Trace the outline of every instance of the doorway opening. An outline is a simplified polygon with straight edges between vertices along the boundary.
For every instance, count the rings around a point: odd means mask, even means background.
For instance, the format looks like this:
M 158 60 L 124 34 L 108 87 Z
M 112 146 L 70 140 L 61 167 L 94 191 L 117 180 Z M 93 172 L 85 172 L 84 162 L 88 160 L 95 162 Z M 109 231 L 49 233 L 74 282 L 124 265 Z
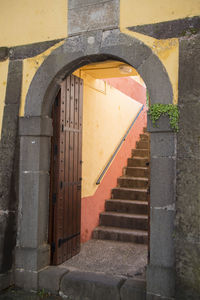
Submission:
M 131 265 L 131 269 L 126 275 L 140 274 L 144 275 L 144 268 L 147 263 L 147 258 L 149 238 L 149 158 L 149 135 L 146 131 L 147 118 L 146 87 L 142 79 L 134 68 L 119 61 L 104 61 L 106 62 L 95 63 L 82 67 L 64 79 L 54 102 L 52 113 L 54 131 L 52 140 L 51 161 L 49 242 L 51 246 L 51 264 L 56 265 L 63 263 L 67 266 L 93 271 L 103 271 L 124 274 L 124 268 L 120 269 L 116 258 L 117 254 L 122 264 L 127 267 L 126 262 Z M 93 256 L 97 257 L 95 269 L 91 269 Z M 103 267 L 102 260 L 106 261 Z

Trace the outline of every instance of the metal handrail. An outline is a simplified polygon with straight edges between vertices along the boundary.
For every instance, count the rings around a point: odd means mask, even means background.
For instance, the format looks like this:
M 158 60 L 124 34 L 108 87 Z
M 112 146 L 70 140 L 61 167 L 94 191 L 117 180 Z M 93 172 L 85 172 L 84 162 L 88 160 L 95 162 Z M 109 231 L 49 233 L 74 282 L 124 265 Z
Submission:
M 135 122 L 139 116 L 142 111 L 144 107 L 144 105 L 142 105 L 142 106 L 138 113 L 132 122 L 130 126 L 123 137 L 120 142 L 110 159 L 105 167 L 101 173 L 101 174 L 98 179 L 96 183 L 96 185 L 100 184 L 101 180 L 106 172 L 107 170 L 114 158 L 122 144 L 125 140 L 129 132 L 133 126 Z

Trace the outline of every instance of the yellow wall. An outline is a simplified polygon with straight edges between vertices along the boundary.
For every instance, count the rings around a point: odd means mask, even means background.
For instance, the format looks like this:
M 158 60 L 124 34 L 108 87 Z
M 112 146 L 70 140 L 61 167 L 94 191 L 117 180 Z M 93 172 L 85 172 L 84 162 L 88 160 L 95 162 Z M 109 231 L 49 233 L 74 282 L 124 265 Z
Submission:
M 200 15 L 200 0 L 169 0 L 165 1 L 157 0 L 120 0 L 120 27 L 124 28 L 132 26 L 148 24 L 161 22 Z
M 25 102 L 27 93 L 32 80 L 36 72 L 45 59 L 50 55 L 50 53 L 62 44 L 65 42 L 61 41 L 48 49 L 44 52 L 34 57 L 33 57 L 26 59 L 23 60 L 23 73 L 22 86 L 21 101 L 19 113 L 20 116 L 24 116 Z
M 8 67 L 8 65 L 9 61 L 7 60 L 3 62 L 0 62 L 0 138 L 1 140 L 2 124 L 3 118 L 3 114 L 5 102 L 5 97 L 7 81 Z
M 100 174 L 128 128 L 141 107 L 141 104 L 135 101 L 109 85 L 103 81 L 98 79 L 95 79 L 83 72 L 82 72 L 81 76 L 84 80 L 83 111 L 83 150 L 82 154 L 83 156 L 82 175 L 83 179 L 82 192 L 82 197 L 90 196 L 94 194 L 97 188 L 96 182 Z
M 177 38 L 162 40 L 158 40 L 154 38 L 145 35 L 130 31 L 130 30 L 121 27 L 121 31 L 126 34 L 136 38 L 140 40 L 150 47 L 153 51 L 159 58 L 165 67 L 172 85 L 173 93 L 173 103 L 177 105 L 178 99 L 178 78 L 179 56 L 179 43 Z
M 172 85 L 174 97 L 173 101 L 176 105 L 178 101 L 178 77 L 179 55 L 179 46 L 178 39 L 174 38 L 165 40 L 158 40 L 154 38 L 128 30 L 127 27 L 161 22 L 200 15 L 200 0 L 170 0 L 166 1 L 154 0 L 139 0 L 141 1 L 133 0 L 120 0 L 120 27 L 121 31 L 127 34 L 139 39 L 149 46 L 153 51 L 159 58 L 165 67 L 170 79 Z
M 0 39 L 0 46 L 13 46 L 33 43 L 57 39 L 64 38 L 67 36 L 67 9 L 68 7 L 67 0 L 0 0 L 0 26 L 1 30 Z
M 13 46 L 38 42 L 67 37 L 67 13 L 68 5 L 67 0 L 36 0 L 32 1 L 28 0 L 0 0 L 0 11 L 1 15 L 0 22 L 1 29 L 0 40 L 0 46 Z M 148 45 L 161 60 L 167 71 L 172 84 L 174 96 L 174 103 L 176 104 L 178 100 L 178 84 L 179 50 L 178 39 L 157 40 L 151 37 L 130 31 L 125 27 L 160 22 L 200 15 L 200 0 L 170 0 L 166 1 L 154 0 L 143 0 L 139 1 L 133 0 L 120 0 L 120 30 L 126 34 L 130 35 L 139 39 Z M 35 57 L 23 60 L 23 76 L 22 93 L 20 111 L 20 116 L 23 116 L 26 95 L 32 79 L 44 59 L 60 44 L 60 42 L 43 53 Z M 8 64 L 8 60 L 4 62 L 0 62 L 0 136 L 1 131 L 4 103 L 4 98 L 6 87 L 6 83 Z M 95 72 L 92 70 L 88 71 L 91 75 Z M 103 77 L 105 70 L 101 71 Z

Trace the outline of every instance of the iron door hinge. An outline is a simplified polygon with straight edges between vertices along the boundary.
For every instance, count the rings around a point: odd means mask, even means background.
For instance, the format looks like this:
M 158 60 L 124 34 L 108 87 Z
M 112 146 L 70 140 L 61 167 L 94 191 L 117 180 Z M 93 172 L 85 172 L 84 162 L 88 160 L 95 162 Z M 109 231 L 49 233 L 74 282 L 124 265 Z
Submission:
M 58 247 L 61 247 L 61 245 L 74 238 L 80 235 L 80 232 L 77 233 L 72 235 L 68 237 L 63 239 L 59 239 L 58 242 Z

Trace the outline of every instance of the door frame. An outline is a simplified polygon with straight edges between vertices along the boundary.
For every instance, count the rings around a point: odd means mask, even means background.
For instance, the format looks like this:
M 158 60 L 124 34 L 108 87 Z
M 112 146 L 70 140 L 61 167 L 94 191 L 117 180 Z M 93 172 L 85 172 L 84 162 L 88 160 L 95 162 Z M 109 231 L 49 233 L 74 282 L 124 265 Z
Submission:
M 49 265 L 50 257 L 49 244 L 47 243 L 48 219 L 50 151 L 50 142 L 52 134 L 52 121 L 50 116 L 52 108 L 52 104 L 59 89 L 61 81 L 75 70 L 89 63 L 113 59 L 123 61 L 131 65 L 138 71 L 145 82 L 151 99 L 151 104 L 158 103 L 168 104 L 173 102 L 172 86 L 165 68 L 159 59 L 148 46 L 135 38 L 123 34 L 117 29 L 104 31 L 100 30 L 67 38 L 62 45 L 52 52 L 42 64 L 33 78 L 26 97 L 25 114 L 19 121 L 20 150 L 19 183 L 19 198 L 18 231 L 16 253 L 16 266 L 15 273 L 17 285 L 29 288 L 38 289 L 38 275 L 41 269 Z M 151 295 L 158 294 L 168 297 L 174 296 L 174 243 L 173 236 L 175 213 L 176 160 L 176 136 L 170 128 L 168 118 L 161 118 L 159 128 L 153 128 L 148 120 L 148 129 L 151 133 L 151 181 L 150 194 L 151 226 L 150 245 L 151 251 L 150 262 L 147 269 L 147 294 Z M 88 34 L 92 36 L 95 42 L 91 45 L 88 41 Z M 30 201 L 27 205 L 27 197 Z

